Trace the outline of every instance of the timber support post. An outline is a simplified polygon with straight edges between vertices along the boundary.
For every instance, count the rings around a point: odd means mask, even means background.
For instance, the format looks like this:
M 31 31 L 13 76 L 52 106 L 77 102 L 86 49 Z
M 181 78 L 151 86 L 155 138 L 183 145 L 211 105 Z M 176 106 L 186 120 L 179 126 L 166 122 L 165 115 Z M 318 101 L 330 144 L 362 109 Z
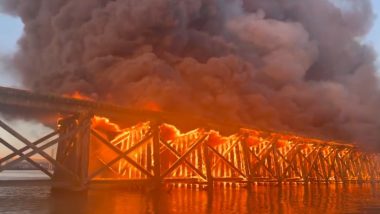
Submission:
M 203 158 L 205 162 L 206 171 L 207 181 L 207 187 L 210 192 L 213 189 L 214 185 L 214 184 L 212 172 L 211 166 L 210 155 L 208 141 L 208 136 L 202 143 L 203 154 L 204 158 Z
M 79 164 L 78 163 L 79 168 L 78 170 L 79 174 L 80 184 L 83 187 L 87 187 L 88 183 L 88 179 L 89 175 L 88 176 L 89 166 L 90 148 L 91 136 L 90 138 L 91 132 L 91 123 L 92 115 L 88 115 L 87 117 L 83 118 L 84 128 L 83 132 L 81 134 L 81 141 L 78 146 L 79 146 L 78 152 L 79 151 L 80 151 Z
M 71 190 L 78 191 L 84 190 L 87 188 L 88 180 L 89 153 L 90 139 L 90 134 L 92 114 L 84 114 L 80 115 L 76 115 L 60 120 L 58 127 L 60 135 L 57 151 L 56 160 L 63 167 L 55 168 L 53 178 L 53 189 Z
M 159 125 L 160 127 L 160 122 L 158 121 L 154 121 L 151 128 L 152 128 L 153 138 L 153 170 L 154 174 L 153 179 L 153 185 L 154 189 L 156 189 L 160 188 L 162 184 L 161 173 L 160 153 L 160 130 Z
M 251 191 L 252 187 L 251 185 L 252 185 L 251 163 L 250 158 L 250 152 L 247 141 L 249 136 L 248 134 L 244 134 L 243 139 L 242 137 L 241 145 L 243 150 L 244 164 L 246 173 L 247 181 L 247 187 L 248 191 Z

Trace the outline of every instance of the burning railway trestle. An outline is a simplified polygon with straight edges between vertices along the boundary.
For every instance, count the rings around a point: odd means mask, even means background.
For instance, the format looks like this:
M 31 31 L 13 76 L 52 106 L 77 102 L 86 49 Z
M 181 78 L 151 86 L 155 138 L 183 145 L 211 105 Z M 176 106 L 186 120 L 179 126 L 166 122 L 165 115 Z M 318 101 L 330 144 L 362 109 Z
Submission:
M 282 183 L 295 182 L 303 183 L 318 182 L 380 182 L 380 155 L 361 152 L 352 145 L 323 141 L 291 135 L 245 129 L 241 129 L 238 133 L 225 137 L 210 129 L 201 128 L 185 133 L 181 133 L 173 126 L 166 124 L 164 120 L 152 117 L 150 122 L 142 123 L 113 133 L 94 126 L 97 119 L 93 114 L 93 106 L 87 112 L 82 111 L 60 120 L 57 130 L 36 141 L 32 142 L 25 138 L 5 123 L 0 121 L 0 127 L 23 143 L 25 147 L 18 149 L 0 136 L 0 143 L 13 152 L 9 155 L 0 159 L 0 172 L 21 161 L 26 160 L 50 177 L 54 185 L 58 187 L 83 189 L 93 183 L 120 182 L 124 184 L 134 184 L 138 183 L 155 186 L 166 184 L 206 186 L 211 187 L 219 184 L 233 186 L 248 186 L 255 183 L 266 182 Z M 30 158 L 37 154 L 44 158 L 54 166 L 54 173 L 40 166 Z M 43 151 L 58 144 L 56 157 L 52 157 Z M 8 105 L 17 100 L 16 105 L 24 105 L 18 98 L 12 97 L 3 102 Z
M 380 180 L 380 160 L 378 155 L 363 153 L 350 145 L 325 142 L 312 139 L 242 129 L 239 133 L 226 137 L 221 137 L 217 132 L 210 130 L 198 129 L 180 135 L 171 125 L 154 123 L 142 123 L 125 130 L 114 138 L 107 140 L 107 134 L 90 126 L 92 115 L 87 115 L 79 117 L 70 117 L 61 120 L 58 130 L 33 143 L 28 141 L 4 123 L 0 122 L 1 127 L 27 145 L 19 150 L 12 148 L 13 154 L 0 160 L 10 160 L 19 154 L 20 158 L 1 166 L 1 171 L 21 160 L 33 161 L 28 158 L 35 154 L 39 154 L 55 166 L 54 173 L 37 166 L 41 170 L 52 178 L 54 184 L 60 187 L 85 187 L 94 182 L 106 182 L 139 183 L 155 185 L 175 183 L 180 186 L 185 185 L 213 186 L 219 184 L 235 186 L 246 186 L 250 184 L 262 182 L 274 182 L 278 183 L 293 182 L 305 183 L 310 182 L 374 182 Z M 43 152 L 47 148 L 58 143 L 58 151 L 56 159 Z M 42 143 L 56 135 L 60 135 L 46 144 Z M 2 139 L 0 143 L 9 146 L 11 144 Z M 33 149 L 30 153 L 23 154 L 29 149 Z
M 243 184 L 258 182 L 326 182 L 335 181 L 339 182 L 358 181 L 376 181 L 380 180 L 379 156 L 359 152 L 353 146 L 341 144 L 325 142 L 293 136 L 286 136 L 278 134 L 261 133 L 257 131 L 243 130 L 239 133 L 228 137 L 222 137 L 215 132 L 199 129 L 183 134 L 168 133 L 167 129 L 174 127 L 164 124 L 155 128 L 146 123 L 133 127 L 125 132 L 122 137 L 106 145 L 120 145 L 119 155 L 132 153 L 131 159 L 118 162 L 119 166 L 112 176 L 116 176 L 121 179 L 157 179 L 161 182 L 172 182 L 198 184 L 228 183 Z M 107 141 L 98 134 L 94 136 L 104 143 Z M 155 156 L 159 156 L 159 163 L 157 167 L 154 163 Z M 108 169 L 112 164 L 107 164 Z M 120 155 L 117 159 L 121 159 Z

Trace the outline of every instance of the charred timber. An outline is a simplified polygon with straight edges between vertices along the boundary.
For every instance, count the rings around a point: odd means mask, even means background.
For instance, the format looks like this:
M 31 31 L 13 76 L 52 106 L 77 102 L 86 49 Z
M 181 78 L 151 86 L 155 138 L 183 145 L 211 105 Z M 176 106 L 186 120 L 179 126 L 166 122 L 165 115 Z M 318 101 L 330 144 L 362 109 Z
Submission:
M 11 88 L 0 86 L 0 108 L 15 108 L 48 112 L 68 114 L 79 114 L 90 113 L 94 115 L 112 118 L 122 118 L 126 120 L 143 121 L 161 121 L 179 125 L 184 124 L 188 127 L 200 127 L 198 126 L 221 129 L 235 130 L 245 126 L 238 124 L 225 123 L 220 121 L 214 121 L 198 117 L 191 116 L 183 114 L 136 109 L 100 102 L 78 99 L 51 94 L 46 94 Z
M 55 95 L 49 94 L 44 94 L 17 89 L 4 87 L 0 87 L 0 105 L 5 106 L 11 106 L 32 109 L 46 110 L 55 112 L 66 113 L 80 113 L 91 112 L 97 115 L 102 116 L 127 115 L 132 115 L 144 117 L 159 117 L 158 113 L 155 112 L 138 110 L 125 108 L 120 106 L 91 101 L 86 100 L 82 100 Z

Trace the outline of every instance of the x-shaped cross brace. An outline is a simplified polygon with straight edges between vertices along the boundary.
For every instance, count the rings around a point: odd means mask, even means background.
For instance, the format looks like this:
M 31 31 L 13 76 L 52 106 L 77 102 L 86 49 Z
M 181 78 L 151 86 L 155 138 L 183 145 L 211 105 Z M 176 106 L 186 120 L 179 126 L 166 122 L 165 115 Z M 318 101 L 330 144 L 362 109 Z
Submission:
M 66 140 L 76 134 L 79 130 L 79 129 L 83 129 L 83 126 L 78 128 L 78 129 L 72 130 L 64 136 L 53 140 L 40 147 L 36 146 L 39 144 L 53 136 L 53 133 L 48 135 L 40 140 L 33 143 L 28 140 L 24 137 L 18 133 L 6 124 L 0 120 L 0 127 L 1 127 L 21 142 L 27 146 L 19 150 L 18 150 L 6 142 L 4 141 L 0 142 L 17 154 L 10 155 L 13 156 L 19 156 L 21 157 L 4 165 L 0 169 L 5 169 L 12 165 L 24 160 L 31 161 L 33 165 L 38 164 L 31 160 L 30 157 L 36 154 L 40 155 L 55 166 L 57 168 L 61 170 L 71 176 L 77 181 L 79 181 L 79 177 L 77 175 L 46 153 L 44 150 L 62 141 Z M 40 169 L 46 174 L 51 177 L 51 173 L 41 169 L 41 167 L 37 167 Z M 22 153 L 27 150 L 32 148 L 32 151 L 26 154 Z M 54 131 L 54 135 L 56 134 Z
M 88 181 L 92 180 L 92 179 L 111 166 L 119 161 L 119 160 L 124 159 L 130 164 L 143 173 L 152 179 L 153 175 L 152 174 L 128 156 L 128 154 L 129 154 L 139 147 L 152 137 L 150 130 L 144 139 L 130 148 L 126 151 L 122 151 L 115 146 L 107 140 L 102 137 L 97 131 L 92 129 L 90 133 L 94 136 L 99 140 L 105 145 L 113 151 L 118 154 L 118 156 L 96 171 L 90 176 L 89 175 Z

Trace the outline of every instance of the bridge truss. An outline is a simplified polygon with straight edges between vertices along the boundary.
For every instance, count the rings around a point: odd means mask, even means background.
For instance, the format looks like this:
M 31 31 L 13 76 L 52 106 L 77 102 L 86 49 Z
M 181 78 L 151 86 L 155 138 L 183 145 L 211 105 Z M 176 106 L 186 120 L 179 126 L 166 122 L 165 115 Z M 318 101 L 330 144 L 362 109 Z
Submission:
M 206 121 L 197 119 L 200 128 L 182 134 L 173 126 L 166 123 L 175 123 L 176 118 L 181 117 L 182 121 L 186 121 L 183 116 L 155 112 L 131 110 L 122 107 L 88 101 L 77 100 L 51 95 L 43 95 L 25 91 L 0 87 L 0 109 L 13 107 L 63 113 L 64 117 L 60 119 L 55 131 L 35 141 L 29 140 L 4 122 L 0 120 L 0 128 L 11 135 L 23 144 L 23 148 L 16 148 L 13 142 L 8 141 L 0 135 L 0 145 L 5 146 L 12 153 L 0 159 L 0 172 L 8 169 L 22 161 L 27 161 L 52 179 L 54 185 L 61 187 L 74 187 L 83 188 L 92 183 L 101 182 L 119 182 L 127 184 L 143 184 L 155 186 L 164 184 L 210 186 L 220 185 L 233 186 L 249 186 L 253 183 L 268 182 L 282 183 L 293 182 L 307 183 L 312 182 L 373 182 L 380 181 L 380 155 L 361 152 L 352 145 L 318 140 L 293 135 L 247 129 L 239 129 L 235 135 L 222 136 Z M 143 122 L 117 132 L 111 132 L 94 126 L 94 116 L 133 118 Z M 54 166 L 52 170 L 44 168 L 30 157 L 38 155 Z M 54 146 L 58 149 L 54 158 L 45 151 Z
M 370 182 L 380 181 L 380 155 L 360 152 L 352 145 L 329 142 L 295 136 L 241 129 L 238 133 L 225 137 L 212 130 L 198 129 L 185 133 L 173 132 L 174 127 L 167 124 L 152 122 L 141 123 L 126 129 L 110 138 L 110 133 L 91 127 L 92 115 L 71 116 L 60 121 L 57 130 L 34 142 L 29 141 L 5 123 L 0 121 L 0 127 L 25 144 L 23 148 L 17 149 L 10 143 L 0 137 L 0 143 L 10 149 L 13 153 L 0 159 L 0 163 L 7 163 L 0 166 L 0 171 L 6 170 L 14 164 L 24 160 L 29 162 L 50 177 L 57 186 L 64 187 L 68 186 L 85 187 L 94 182 L 121 182 L 127 184 L 135 184 L 160 185 L 164 184 L 209 186 L 221 185 L 230 186 L 246 186 L 253 183 L 266 182 L 286 183 L 291 182 Z M 54 165 L 54 171 L 50 171 L 44 168 L 30 158 L 36 153 Z M 56 157 L 52 157 L 43 150 L 55 145 L 59 146 Z

